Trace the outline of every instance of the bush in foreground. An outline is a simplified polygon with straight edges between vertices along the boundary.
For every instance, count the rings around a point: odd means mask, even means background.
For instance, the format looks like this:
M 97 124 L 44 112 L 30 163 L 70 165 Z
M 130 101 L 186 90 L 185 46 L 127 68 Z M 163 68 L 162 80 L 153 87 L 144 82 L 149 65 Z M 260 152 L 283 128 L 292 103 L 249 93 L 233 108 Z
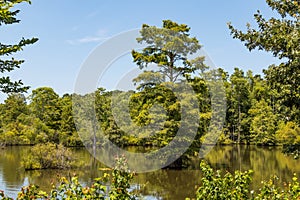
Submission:
M 100 200 L 132 200 L 136 199 L 135 195 L 129 192 L 130 186 L 130 182 L 133 178 L 133 175 L 128 168 L 126 160 L 123 156 L 116 159 L 116 163 L 115 167 L 112 171 L 111 175 L 106 173 L 100 178 L 96 178 L 90 187 L 84 186 L 78 181 L 78 177 L 73 177 L 69 180 L 63 176 L 57 186 L 54 185 L 50 193 L 39 190 L 39 187 L 34 185 L 30 185 L 22 188 L 18 195 L 17 200 L 41 199 L 54 200 L 60 199 L 63 200 L 80 199 L 91 200 L 95 199 Z M 0 190 L 0 200 L 14 200 L 11 198 L 5 196 L 4 192 Z
M 197 200 L 207 199 L 209 200 L 214 199 L 223 200 L 227 199 L 236 200 L 244 199 L 257 200 L 300 200 L 300 185 L 295 175 L 291 182 L 287 184 L 282 188 L 278 187 L 275 183 L 277 178 L 275 177 L 266 182 L 262 182 L 262 187 L 257 191 L 250 190 L 250 185 L 252 180 L 251 176 L 253 172 L 251 170 L 243 172 L 237 171 L 233 174 L 228 172 L 224 174 L 221 170 L 214 171 L 206 162 L 202 161 L 200 167 L 203 174 L 200 187 L 197 189 L 196 196 Z M 119 157 L 116 162 L 116 167 L 113 169 L 111 174 L 104 174 L 104 176 L 100 178 L 96 178 L 90 187 L 80 184 L 77 177 L 74 177 L 69 180 L 65 178 L 61 178 L 59 184 L 53 187 L 53 188 L 49 194 L 41 190 L 36 186 L 32 185 L 22 188 L 18 195 L 17 200 L 40 199 L 54 200 L 61 199 L 83 199 L 90 200 L 94 199 L 105 200 L 133 200 L 137 198 L 130 190 L 130 182 L 134 175 L 129 171 L 125 157 Z M 0 200 L 12 200 L 12 198 L 6 197 L 3 191 L 0 191 Z M 190 200 L 188 197 L 186 200 Z
M 300 200 L 300 187 L 295 173 L 292 182 L 285 185 L 284 189 L 275 185 L 276 177 L 266 182 L 262 182 L 262 187 L 257 191 L 250 190 L 250 186 L 252 179 L 251 174 L 254 172 L 250 170 L 245 172 L 237 171 L 233 174 L 228 172 L 223 175 L 222 176 L 223 172 L 219 170 L 215 171 L 205 162 L 203 160 L 200 165 L 203 176 L 201 180 L 201 184 L 196 193 L 196 200 L 208 199 L 212 199 L 225 200 L 229 199 L 236 200 L 244 199 L 259 200 L 265 200 L 269 199 L 276 200 Z M 189 200 L 189 198 L 185 199 Z

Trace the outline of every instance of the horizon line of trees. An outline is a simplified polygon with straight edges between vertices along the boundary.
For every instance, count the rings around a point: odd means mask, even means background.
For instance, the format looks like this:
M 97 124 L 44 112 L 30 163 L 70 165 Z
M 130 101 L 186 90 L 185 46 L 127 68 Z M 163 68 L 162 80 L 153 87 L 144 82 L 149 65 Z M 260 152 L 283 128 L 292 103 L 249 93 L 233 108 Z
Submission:
M 165 146 L 174 139 L 181 126 L 185 126 L 187 134 L 174 142 L 180 144 L 185 144 L 193 133 L 193 128 L 197 128 L 192 147 L 199 147 L 204 140 L 206 133 L 219 130 L 218 125 L 210 126 L 211 121 L 215 113 L 214 106 L 222 109 L 221 98 L 213 103 L 214 96 L 213 92 L 218 92 L 204 76 L 223 82 L 225 96 L 219 95 L 227 101 L 225 125 L 223 125 L 221 137 L 217 138 L 219 143 L 239 143 L 267 145 L 286 144 L 300 144 L 300 84 L 299 80 L 300 50 L 300 28 L 299 19 L 300 8 L 298 0 L 266 0 L 267 5 L 281 17 L 267 19 L 258 11 L 254 16 L 258 28 L 253 28 L 248 24 L 245 32 L 238 30 L 230 22 L 228 25 L 231 35 L 245 44 L 246 48 L 250 50 L 256 49 L 272 53 L 275 57 L 283 62 L 278 65 L 272 65 L 263 71 L 266 77 L 255 75 L 250 71 L 246 72 L 236 67 L 231 75 L 220 68 L 208 71 L 209 67 L 205 65 L 205 57 L 197 57 L 190 61 L 189 56 L 194 54 L 202 48 L 198 40 L 190 35 L 190 28 L 185 24 L 179 24 L 170 20 L 163 20 L 162 27 L 151 26 L 143 23 L 137 42 L 148 45 L 140 51 L 132 50 L 133 61 L 143 72 L 137 77 L 133 81 L 137 87 L 136 91 L 123 92 L 119 91 L 107 91 L 103 88 L 99 88 L 94 93 L 84 95 L 66 94 L 61 97 L 51 88 L 47 87 L 38 88 L 32 91 L 28 98 L 28 105 L 24 95 L 16 92 L 25 92 L 29 88 L 20 81 L 13 82 L 7 77 L 0 77 L 0 91 L 10 95 L 0 107 L 0 142 L 9 145 L 25 144 L 29 145 L 48 142 L 61 143 L 67 146 L 79 146 L 83 144 L 94 145 L 103 145 L 103 135 L 119 146 L 136 145 L 148 145 L 160 147 Z M 22 50 L 24 46 L 35 43 L 37 38 L 23 39 L 17 44 L 12 45 L 0 44 L 0 68 L 2 73 L 9 72 L 19 67 L 25 61 L 13 59 L 12 54 Z M 0 3 L 0 25 L 7 25 L 20 22 L 16 17 L 20 10 L 12 11 L 13 6 L 22 2 L 31 2 L 26 0 L 9 0 Z M 182 113 L 181 107 L 193 107 L 193 97 L 181 92 L 177 97 L 169 88 L 180 89 L 180 85 L 185 79 L 197 97 L 197 110 L 191 109 Z M 196 124 L 189 124 L 181 120 L 185 116 L 199 118 L 200 122 Z M 122 112 L 126 102 L 129 107 L 128 116 Z M 118 101 L 122 107 L 116 108 L 111 105 L 114 101 Z M 74 103 L 76 103 L 75 112 L 83 117 L 77 118 L 73 115 Z M 157 70 L 148 70 L 151 64 L 157 64 Z M 138 127 L 150 127 L 142 130 Z M 125 99 L 129 96 L 129 102 Z M 222 121 L 222 117 L 216 120 Z M 180 103 L 178 99 L 183 99 Z
M 103 87 L 93 93 L 84 95 L 72 94 L 65 94 L 61 97 L 50 87 L 37 88 L 26 98 L 24 94 L 16 93 L 11 93 L 0 107 L 0 143 L 8 145 L 31 145 L 48 142 L 61 143 L 66 146 L 82 146 L 83 144 L 104 145 L 101 140 L 101 133 L 85 129 L 85 126 L 81 126 L 76 129 L 72 107 L 74 102 L 79 103 L 82 114 L 87 114 L 87 110 L 95 109 L 97 121 L 97 126 L 101 127 L 102 133 L 118 146 L 143 145 L 161 147 L 166 145 L 175 137 L 181 119 L 180 110 L 180 105 L 172 93 L 159 85 L 140 91 L 129 91 L 131 96 L 129 104 L 130 110 L 130 115 L 133 125 L 144 126 L 150 124 L 153 119 L 162 119 L 161 114 L 149 111 L 156 101 L 163 106 L 168 116 L 161 123 L 163 128 L 152 133 L 145 129 L 143 133 L 134 133 L 134 129 L 127 125 L 126 129 L 119 127 L 112 110 L 112 97 L 124 98 L 129 92 L 115 91 L 106 91 Z M 282 104 L 276 100 L 276 92 L 269 87 L 266 80 L 259 75 L 254 75 L 250 70 L 246 73 L 237 67 L 231 75 L 219 68 L 222 75 L 227 100 L 226 119 L 221 135 L 217 142 L 222 144 L 237 143 L 265 145 L 300 144 L 300 129 L 298 121 L 290 119 L 282 110 Z M 199 146 L 208 129 L 212 113 L 209 90 L 206 83 L 202 78 L 192 80 L 191 84 L 196 92 L 199 107 L 200 121 L 194 143 Z M 124 112 L 116 110 L 120 114 Z M 145 134 L 142 138 L 139 134 Z M 75 123 L 86 123 L 81 121 Z M 73 97 L 77 101 L 72 101 Z

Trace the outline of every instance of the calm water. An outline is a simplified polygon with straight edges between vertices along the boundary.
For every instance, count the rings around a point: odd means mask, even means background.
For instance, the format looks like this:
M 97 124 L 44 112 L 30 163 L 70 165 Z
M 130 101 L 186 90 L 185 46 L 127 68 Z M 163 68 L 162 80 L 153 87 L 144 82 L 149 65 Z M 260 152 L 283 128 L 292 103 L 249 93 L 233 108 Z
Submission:
M 298 177 L 300 176 L 300 160 L 295 160 L 282 154 L 280 148 L 266 148 L 251 146 L 217 146 L 207 155 L 206 159 L 214 168 L 223 169 L 229 171 L 254 169 L 253 182 L 254 188 L 260 185 L 261 180 L 266 180 L 273 174 L 278 175 L 280 182 L 290 181 L 293 173 L 297 173 Z M 80 181 L 85 184 L 89 184 L 95 177 L 101 176 L 103 172 L 97 170 L 102 165 L 94 160 L 85 149 L 75 149 L 73 150 L 76 155 L 87 166 L 83 169 L 74 171 L 68 171 L 46 170 L 25 172 L 20 167 L 20 163 L 23 156 L 27 154 L 30 147 L 8 147 L 4 149 L 0 149 L 0 190 L 4 190 L 7 195 L 15 197 L 22 186 L 27 185 L 30 183 L 38 185 L 44 190 L 48 191 L 52 182 L 56 179 L 57 175 L 66 176 L 71 176 L 75 173 L 80 177 Z M 155 172 L 140 174 L 136 176 L 133 182 L 134 186 L 140 189 L 140 193 L 147 199 L 165 199 L 176 200 L 185 199 L 185 197 L 193 197 L 195 192 L 195 185 L 200 184 L 201 174 L 198 167 L 199 159 L 195 158 L 190 168 L 183 170 L 160 170 Z

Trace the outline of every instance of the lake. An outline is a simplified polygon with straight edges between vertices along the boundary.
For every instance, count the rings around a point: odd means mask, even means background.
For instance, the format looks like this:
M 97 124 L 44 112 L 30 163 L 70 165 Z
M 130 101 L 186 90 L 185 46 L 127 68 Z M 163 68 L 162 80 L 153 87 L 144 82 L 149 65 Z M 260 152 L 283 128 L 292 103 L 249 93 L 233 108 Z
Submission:
M 261 181 L 269 179 L 271 175 L 276 174 L 282 183 L 291 180 L 293 173 L 297 173 L 298 178 L 300 178 L 300 160 L 295 160 L 291 157 L 283 155 L 280 148 L 275 147 L 240 146 L 234 145 L 232 146 L 215 146 L 209 154 L 204 158 L 215 168 L 222 169 L 233 172 L 235 170 L 246 170 L 250 169 L 254 170 L 252 187 L 255 189 L 261 185 Z M 102 175 L 105 172 L 97 170 L 103 165 L 92 158 L 88 151 L 83 148 L 77 149 L 71 149 L 74 153 L 85 165 L 84 169 L 72 170 L 49 170 L 25 171 L 21 169 L 21 161 L 23 156 L 28 154 L 30 147 L 7 147 L 0 150 L 1 155 L 0 160 L 0 190 L 4 190 L 7 195 L 15 198 L 21 187 L 30 183 L 39 185 L 42 190 L 49 191 L 51 188 L 51 182 L 57 179 L 57 176 L 71 176 L 75 173 L 79 176 L 79 180 L 84 184 L 90 184 L 93 179 Z M 199 185 L 201 178 L 201 173 L 198 166 L 200 161 L 200 158 L 195 158 L 188 169 L 180 170 L 176 170 L 164 169 L 149 173 L 137 174 L 132 183 L 134 187 L 139 189 L 139 193 L 147 199 L 152 200 L 158 199 L 171 200 L 180 200 L 186 197 L 193 197 L 195 193 L 195 185 Z

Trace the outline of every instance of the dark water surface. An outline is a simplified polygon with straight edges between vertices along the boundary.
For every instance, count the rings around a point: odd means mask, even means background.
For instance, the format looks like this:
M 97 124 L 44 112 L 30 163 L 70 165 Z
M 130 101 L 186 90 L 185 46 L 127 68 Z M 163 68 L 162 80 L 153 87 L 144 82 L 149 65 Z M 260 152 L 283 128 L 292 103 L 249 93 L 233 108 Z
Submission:
M 270 176 L 275 174 L 279 177 L 279 181 L 283 182 L 290 181 L 295 172 L 300 179 L 300 160 L 295 160 L 282 154 L 280 149 L 274 147 L 270 148 L 251 146 L 217 146 L 204 158 L 215 168 L 222 169 L 233 172 L 235 170 L 246 170 L 250 169 L 254 170 L 253 179 L 253 188 L 259 187 L 262 180 L 267 180 Z M 74 173 L 78 175 L 81 182 L 88 185 L 95 177 L 101 176 L 104 172 L 98 170 L 102 165 L 94 159 L 90 155 L 84 148 L 72 150 L 78 159 L 86 166 L 82 169 L 65 171 L 53 170 L 25 171 L 21 169 L 21 164 L 22 157 L 28 153 L 30 147 L 8 147 L 4 149 L 0 149 L 0 190 L 4 190 L 7 195 L 15 198 L 21 187 L 30 183 L 39 185 L 42 190 L 49 191 L 51 188 L 51 183 L 57 179 L 57 176 L 72 176 Z M 200 161 L 200 158 L 195 158 L 189 169 L 179 170 L 160 170 L 150 173 L 138 174 L 135 178 L 132 183 L 134 187 L 139 189 L 140 193 L 147 199 L 153 199 L 180 200 L 186 197 L 193 197 L 195 193 L 195 185 L 199 185 L 201 177 L 201 173 L 198 166 Z

